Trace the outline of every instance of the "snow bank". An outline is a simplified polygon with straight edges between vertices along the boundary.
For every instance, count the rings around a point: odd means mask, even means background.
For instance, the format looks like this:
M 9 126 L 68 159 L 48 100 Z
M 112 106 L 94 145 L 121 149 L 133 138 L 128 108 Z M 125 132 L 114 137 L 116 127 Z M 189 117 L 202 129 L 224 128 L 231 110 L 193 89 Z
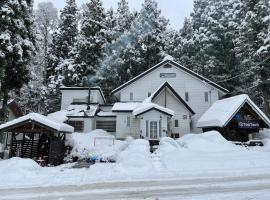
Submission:
M 205 133 L 197 134 L 188 134 L 184 136 L 177 140 L 177 141 L 180 145 L 181 146 L 185 147 L 191 150 L 205 152 L 219 152 L 226 151 L 237 150 L 240 148 L 231 142 L 225 139 L 219 132 L 215 131 L 210 131 Z
M 226 140 L 216 131 L 211 131 L 200 134 L 188 134 L 175 141 L 170 138 L 163 138 L 160 143 L 158 150 L 160 157 L 160 161 L 165 171 L 173 171 L 176 173 L 181 173 L 185 174 L 190 173 L 194 174 L 211 173 L 217 172 L 224 173 L 228 171 L 232 174 L 234 173 L 237 175 L 242 169 L 268 169 L 270 166 L 270 161 L 269 152 L 264 152 L 266 151 L 238 146 Z M 264 140 L 267 146 L 270 144 L 269 140 Z
M 133 169 L 145 171 L 152 169 L 153 165 L 152 164 L 149 141 L 141 139 L 137 139 L 137 140 L 132 141 L 129 145 L 125 150 L 121 152 L 117 158 L 117 163 L 124 169 L 128 169 L 132 168 Z
M 106 131 L 102 130 L 95 130 L 88 133 L 74 133 L 70 135 L 67 139 L 67 145 L 69 145 L 73 147 L 71 154 L 71 155 L 75 157 L 75 156 L 81 159 L 87 159 L 91 157 L 98 157 L 103 159 L 114 160 L 115 160 L 120 151 L 121 151 L 127 146 L 127 142 L 125 141 L 116 140 L 115 137 L 107 133 Z

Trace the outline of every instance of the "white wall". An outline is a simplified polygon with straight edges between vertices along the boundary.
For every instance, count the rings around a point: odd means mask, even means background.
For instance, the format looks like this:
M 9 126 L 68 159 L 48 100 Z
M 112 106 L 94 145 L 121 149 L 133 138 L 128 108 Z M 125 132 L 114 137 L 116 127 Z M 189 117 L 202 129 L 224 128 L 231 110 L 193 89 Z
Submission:
M 139 119 L 134 116 L 133 116 L 131 112 L 118 112 L 116 118 L 116 137 L 119 138 L 125 138 L 129 136 L 136 138 L 139 138 L 140 134 Z M 130 127 L 127 126 L 127 117 L 130 117 Z
M 147 137 L 149 138 L 146 137 L 146 122 L 148 119 L 149 132 L 149 136 L 150 134 L 150 121 L 157 121 L 158 123 L 158 135 L 159 133 L 159 121 L 161 118 L 161 131 L 162 137 L 166 137 L 167 136 L 166 134 L 167 128 L 168 116 L 155 110 L 150 110 L 152 111 L 147 112 L 142 115 L 138 116 L 138 117 L 140 120 L 140 131 L 143 137 L 147 139 L 151 139 L 151 138 Z
M 166 95 L 166 106 L 165 103 L 165 89 L 163 89 L 163 91 L 155 98 L 153 102 L 161 106 L 166 107 L 174 111 L 174 115 L 171 120 L 172 120 L 172 124 L 171 129 L 172 127 L 172 133 L 179 133 L 180 136 L 182 136 L 187 133 L 190 133 L 191 129 L 190 125 L 191 115 L 191 114 L 181 102 L 167 89 Z M 178 127 L 175 127 L 175 120 L 178 120 Z M 188 118 L 185 119 L 184 116 Z
M 88 90 L 83 90 L 84 89 L 80 90 L 62 90 L 61 105 L 61 109 L 65 109 L 72 103 L 74 99 L 85 99 L 85 102 L 87 102 L 88 94 L 89 93 Z M 90 98 L 91 102 L 91 103 L 95 103 L 104 104 L 105 103 L 99 91 L 100 90 L 91 90 Z
M 164 68 L 162 66 L 157 69 L 151 72 L 142 78 L 141 78 L 120 91 L 120 101 L 130 101 L 130 92 L 133 92 L 133 101 L 143 101 L 148 96 L 148 92 L 154 93 L 163 83 L 167 81 L 184 100 L 185 98 L 185 92 L 189 92 L 189 100 L 187 103 L 194 111 L 196 114 L 192 117 L 193 121 L 193 126 L 191 131 L 201 131 L 198 129 L 196 129 L 196 124 L 198 119 L 213 103 L 219 99 L 219 91 L 208 84 L 203 82 L 197 78 L 178 68 L 174 66 L 170 68 Z M 160 78 L 160 73 L 176 73 L 176 78 Z M 209 101 L 205 103 L 204 93 L 209 92 Z

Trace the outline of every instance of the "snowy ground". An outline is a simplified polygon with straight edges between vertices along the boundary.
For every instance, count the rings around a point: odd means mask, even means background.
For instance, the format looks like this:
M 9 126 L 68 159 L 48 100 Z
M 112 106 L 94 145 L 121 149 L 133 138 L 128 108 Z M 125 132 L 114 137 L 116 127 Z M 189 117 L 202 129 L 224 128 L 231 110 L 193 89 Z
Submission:
M 260 196 L 256 199 L 270 199 L 270 155 L 269 140 L 265 139 L 265 147 L 244 148 L 227 141 L 217 132 L 210 132 L 202 134 L 189 134 L 175 141 L 170 138 L 163 138 L 159 148 L 153 155 L 149 151 L 149 145 L 147 141 L 141 140 L 115 141 L 115 145 L 110 144 L 109 139 L 105 148 L 99 145 L 92 146 L 93 134 L 85 135 L 81 137 L 75 133 L 69 141 L 76 147 L 75 153 L 83 157 L 96 155 L 114 157 L 117 163 L 98 163 L 87 168 L 79 169 L 70 168 L 74 164 L 67 164 L 56 167 L 40 167 L 33 161 L 29 159 L 13 158 L 8 160 L 0 161 L 0 199 L 3 199 L 43 198 L 50 193 L 52 199 L 58 198 L 69 199 L 74 195 L 78 199 L 84 199 L 90 194 L 98 199 L 145 198 L 151 197 L 155 194 L 162 199 L 194 199 L 205 196 L 209 199 L 216 199 L 217 195 L 221 199 L 250 199 Z M 10 191 L 10 187 L 19 189 Z M 29 189 L 21 191 L 21 187 Z M 31 189 L 33 187 L 43 187 L 41 188 Z M 106 133 L 101 134 L 106 137 Z M 91 140 L 90 144 L 86 141 Z

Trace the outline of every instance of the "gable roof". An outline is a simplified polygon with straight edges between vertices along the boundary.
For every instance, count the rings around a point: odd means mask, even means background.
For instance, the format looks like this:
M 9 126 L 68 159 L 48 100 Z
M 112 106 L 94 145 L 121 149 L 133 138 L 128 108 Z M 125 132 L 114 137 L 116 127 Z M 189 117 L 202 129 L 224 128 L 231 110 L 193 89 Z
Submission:
M 244 105 L 246 103 L 250 106 L 255 113 L 270 127 L 270 121 L 268 118 L 245 93 L 241 95 L 239 95 L 221 100 L 216 101 L 201 117 L 198 121 L 197 126 L 198 128 L 209 127 L 225 127 L 236 114 Z
M 171 64 L 186 72 L 192 76 L 193 76 L 210 85 L 211 85 L 221 91 L 225 93 L 228 93 L 229 91 L 221 86 L 206 78 L 185 67 L 181 65 L 174 61 L 166 59 L 166 60 L 163 61 L 152 67 L 125 83 L 113 90 L 112 93 L 114 94 L 118 92 L 129 85 L 143 77 L 161 66 L 167 64 Z
M 42 125 L 42 126 L 50 128 L 56 131 L 65 132 L 69 133 L 74 132 L 74 128 L 71 126 L 67 124 L 54 121 L 53 121 L 49 118 L 43 115 L 41 115 L 37 113 L 30 113 L 26 115 L 10 121 L 0 125 L 0 131 L 5 131 L 5 130 L 17 127 L 21 125 L 32 121 Z
M 152 110 L 155 110 L 159 112 L 163 113 L 167 115 L 172 116 L 174 115 L 174 111 L 172 111 L 172 110 L 158 105 L 154 103 L 145 102 L 144 101 L 141 105 L 134 109 L 132 113 L 134 116 L 138 116 L 143 114 Z
M 158 95 L 159 95 L 162 90 L 166 87 L 170 90 L 171 90 L 171 91 L 176 98 L 188 109 L 190 113 L 194 115 L 195 113 L 192 109 L 180 96 L 173 88 L 168 82 L 164 82 L 153 94 L 149 97 L 152 102 Z
M 204 77 L 176 62 L 172 60 L 166 59 L 154 66 L 145 71 L 127 82 L 114 89 L 112 92 L 114 94 L 118 92 L 132 83 L 138 80 L 151 72 L 155 70 L 161 66 L 167 64 L 171 64 L 186 72 L 192 76 L 193 76 L 210 85 L 225 93 L 227 93 L 230 91 L 225 88 Z

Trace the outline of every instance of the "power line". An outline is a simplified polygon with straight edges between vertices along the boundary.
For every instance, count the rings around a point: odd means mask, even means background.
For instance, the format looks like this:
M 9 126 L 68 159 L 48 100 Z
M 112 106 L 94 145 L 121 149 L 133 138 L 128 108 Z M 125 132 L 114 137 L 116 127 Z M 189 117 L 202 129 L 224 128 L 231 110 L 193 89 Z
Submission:
M 230 78 L 220 81 L 216 82 L 217 83 L 221 83 L 226 82 L 230 80 L 232 80 L 241 76 L 244 74 L 246 74 L 246 73 L 251 71 L 255 69 L 257 69 L 258 66 L 263 63 L 269 59 L 270 59 L 270 56 L 268 57 L 261 62 L 256 65 L 254 65 L 256 66 L 252 68 L 243 72 L 242 72 L 239 74 Z

